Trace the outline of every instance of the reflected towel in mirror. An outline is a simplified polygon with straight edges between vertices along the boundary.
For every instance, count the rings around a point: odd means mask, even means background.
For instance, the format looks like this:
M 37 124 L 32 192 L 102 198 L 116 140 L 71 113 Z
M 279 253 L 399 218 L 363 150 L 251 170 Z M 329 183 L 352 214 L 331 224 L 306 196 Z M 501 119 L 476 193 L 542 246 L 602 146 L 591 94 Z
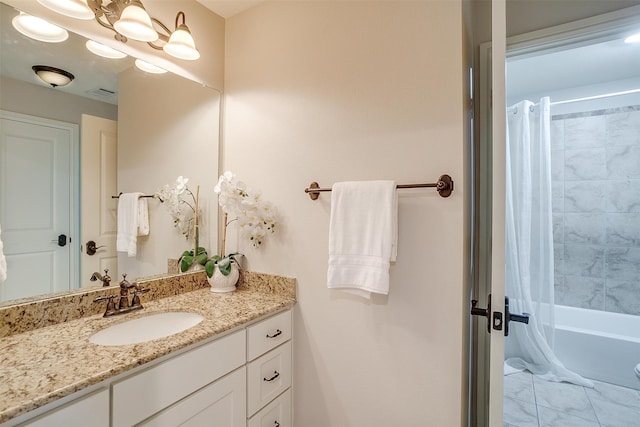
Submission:
M 148 211 L 148 207 L 146 198 L 141 198 L 142 193 L 138 192 L 132 193 L 124 193 L 120 195 L 118 203 L 117 233 L 116 248 L 117 252 L 126 252 L 129 257 L 134 257 L 137 252 L 137 237 L 143 235 L 148 235 L 149 231 Z

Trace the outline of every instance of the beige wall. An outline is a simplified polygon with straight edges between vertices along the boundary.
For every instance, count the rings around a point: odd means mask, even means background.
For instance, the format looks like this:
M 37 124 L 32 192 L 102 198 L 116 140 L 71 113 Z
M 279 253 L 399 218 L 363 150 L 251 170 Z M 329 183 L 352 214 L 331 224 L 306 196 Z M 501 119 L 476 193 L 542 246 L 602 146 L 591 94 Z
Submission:
M 5 77 L 0 77 L 0 109 L 81 125 L 81 114 L 88 114 L 99 117 L 115 120 L 117 116 L 118 106 L 58 91 L 54 89 Z
M 249 269 L 293 276 L 298 278 L 298 303 L 295 308 L 294 395 L 295 426 L 454 426 L 465 422 L 467 319 L 467 183 L 468 179 L 466 114 L 464 104 L 468 59 L 461 1 L 415 2 L 269 2 L 227 20 L 223 165 L 276 204 L 282 217 L 278 232 L 258 251 L 235 239 L 229 246 L 246 254 Z M 326 289 L 326 277 L 330 198 L 326 193 L 314 202 L 302 191 L 313 180 L 326 187 L 343 180 L 396 179 L 399 183 L 432 182 L 442 173 L 452 174 L 457 186 L 451 198 L 442 199 L 431 189 L 401 191 L 399 202 L 399 241 L 398 260 L 391 270 L 391 289 L 389 297 L 376 296 L 370 302 Z
M 133 68 L 119 75 L 118 156 L 118 192 L 142 192 L 152 194 L 166 184 L 173 184 L 179 175 L 189 178 L 188 186 L 194 193 L 200 184 L 200 205 L 203 211 L 200 245 L 215 253 L 217 237 L 217 206 L 214 197 L 213 189 L 218 177 L 218 152 L 220 101 L 220 94 L 216 91 L 171 74 L 150 75 Z M 177 258 L 192 246 L 174 226 L 167 209 L 157 200 L 151 199 L 149 203 L 150 235 L 138 238 L 138 252 L 135 258 L 130 258 L 122 253 L 118 253 L 118 269 L 132 277 L 146 276 L 166 272 L 168 258 Z

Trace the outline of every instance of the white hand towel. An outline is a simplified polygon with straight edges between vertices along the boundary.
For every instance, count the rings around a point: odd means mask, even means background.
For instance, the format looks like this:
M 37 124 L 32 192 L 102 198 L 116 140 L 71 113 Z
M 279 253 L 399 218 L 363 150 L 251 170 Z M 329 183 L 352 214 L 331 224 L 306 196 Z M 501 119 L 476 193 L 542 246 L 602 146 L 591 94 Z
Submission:
M 389 293 L 389 269 L 391 261 L 395 261 L 397 253 L 397 196 L 396 183 L 393 181 L 337 182 L 332 188 L 331 212 L 329 238 L 328 287 L 347 291 L 368 298 L 372 292 L 385 295 Z
M 135 193 L 124 193 L 120 195 L 118 204 L 117 223 L 117 231 L 116 248 L 118 252 L 126 252 L 129 257 L 134 257 L 137 252 L 137 241 L 139 222 L 139 199 L 142 193 L 137 192 Z
M 7 268 L 6 259 L 3 250 L 3 243 L 0 235 L 0 283 L 4 282 L 6 280 L 7 276 Z M 1 235 L 1 231 L 0 229 L 0 233 Z
M 149 226 L 148 203 L 147 198 L 141 196 L 138 200 L 138 223 L 137 236 L 145 236 L 149 235 Z

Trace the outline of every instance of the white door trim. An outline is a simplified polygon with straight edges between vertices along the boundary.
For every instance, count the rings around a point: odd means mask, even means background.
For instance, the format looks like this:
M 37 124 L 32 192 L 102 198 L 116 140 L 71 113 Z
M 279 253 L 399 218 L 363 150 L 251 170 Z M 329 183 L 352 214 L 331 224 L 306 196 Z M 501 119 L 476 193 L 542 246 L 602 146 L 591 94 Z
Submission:
M 69 176 L 72 177 L 69 190 L 70 197 L 69 201 L 70 223 L 70 269 L 69 273 L 70 287 L 72 289 L 79 287 L 79 269 L 80 243 L 79 204 L 79 184 L 80 180 L 79 171 L 79 125 L 35 116 L 18 113 L 0 109 L 0 118 L 7 119 L 30 124 L 47 126 L 68 131 L 71 138 L 71 146 L 69 163 L 70 167 Z

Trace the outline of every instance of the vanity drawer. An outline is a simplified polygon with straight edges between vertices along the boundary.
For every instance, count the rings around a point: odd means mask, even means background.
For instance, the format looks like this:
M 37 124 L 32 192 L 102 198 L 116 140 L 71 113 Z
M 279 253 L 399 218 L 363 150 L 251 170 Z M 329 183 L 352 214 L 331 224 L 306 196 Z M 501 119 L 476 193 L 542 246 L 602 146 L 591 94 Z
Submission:
M 291 390 L 289 389 L 272 402 L 266 406 L 251 418 L 248 422 L 247 427 L 292 427 L 291 412 Z
M 269 318 L 247 328 L 247 360 L 250 361 L 258 357 L 268 351 L 287 341 L 291 338 L 292 329 L 291 310 L 287 311 Z
M 252 415 L 292 385 L 291 384 L 291 342 L 288 342 L 248 364 L 247 370 L 248 395 L 247 400 L 248 416 Z
M 204 386 L 212 382 L 245 363 L 246 340 L 245 331 L 242 330 L 182 354 L 112 385 L 112 422 L 114 426 L 132 425 L 145 419 Z

